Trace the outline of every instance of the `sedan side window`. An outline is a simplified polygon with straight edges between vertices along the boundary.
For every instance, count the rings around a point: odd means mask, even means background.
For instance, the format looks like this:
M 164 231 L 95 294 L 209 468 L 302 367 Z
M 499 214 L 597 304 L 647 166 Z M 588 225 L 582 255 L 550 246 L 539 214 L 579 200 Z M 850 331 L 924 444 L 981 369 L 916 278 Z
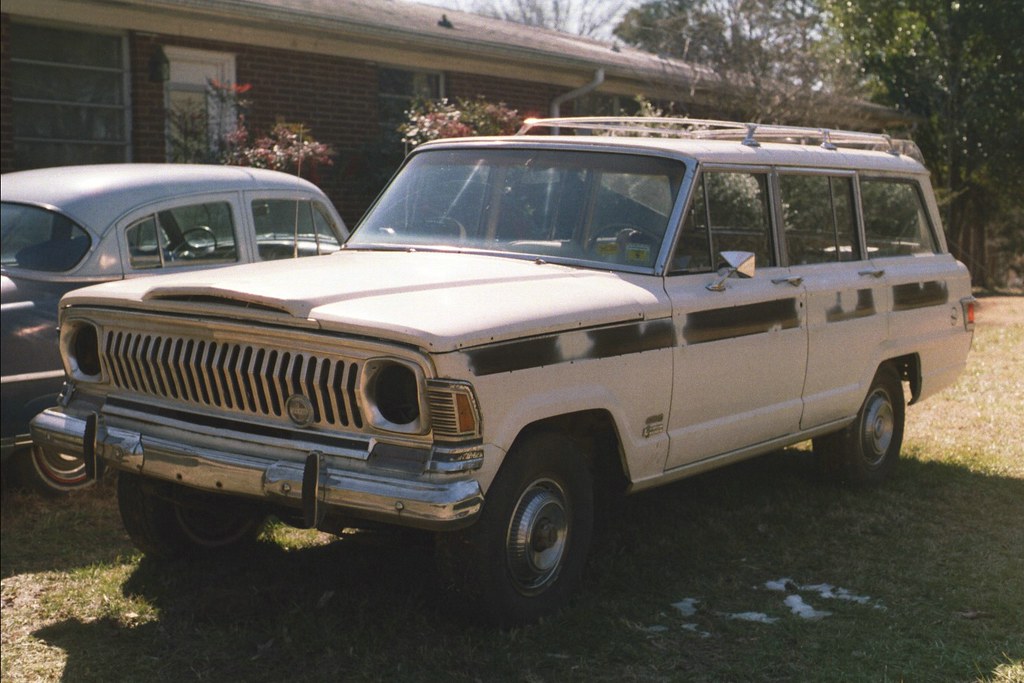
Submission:
M 316 202 L 278 199 L 256 199 L 252 205 L 258 251 L 261 260 L 271 260 L 331 253 L 340 249 L 339 230 L 325 209 Z
M 231 209 L 229 202 L 213 202 L 178 207 L 158 212 L 135 222 L 126 230 L 126 238 L 129 248 L 129 262 L 134 269 L 143 269 L 217 263 L 227 263 L 237 261 L 237 249 Z

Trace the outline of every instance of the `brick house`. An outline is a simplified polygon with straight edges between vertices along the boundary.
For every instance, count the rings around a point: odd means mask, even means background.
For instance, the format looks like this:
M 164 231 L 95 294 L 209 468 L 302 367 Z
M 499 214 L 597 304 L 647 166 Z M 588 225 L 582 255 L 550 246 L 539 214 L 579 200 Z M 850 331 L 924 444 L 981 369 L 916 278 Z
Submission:
M 250 85 L 247 119 L 250 129 L 265 130 L 278 121 L 301 122 L 338 153 L 334 164 L 317 178 L 348 223 L 354 224 L 403 155 L 395 128 L 413 97 L 477 97 L 503 102 L 527 115 L 612 113 L 628 107 L 635 95 L 675 102 L 694 117 L 715 115 L 701 106 L 702 94 L 715 85 L 713 74 L 637 50 L 560 33 L 397 0 L 4 0 L 0 21 L 2 33 L 2 86 L 0 90 L 0 172 L 40 166 L 98 162 L 163 162 L 169 160 L 168 115 L 178 105 L 207 101 L 207 80 Z M 894 113 L 865 105 L 881 127 Z

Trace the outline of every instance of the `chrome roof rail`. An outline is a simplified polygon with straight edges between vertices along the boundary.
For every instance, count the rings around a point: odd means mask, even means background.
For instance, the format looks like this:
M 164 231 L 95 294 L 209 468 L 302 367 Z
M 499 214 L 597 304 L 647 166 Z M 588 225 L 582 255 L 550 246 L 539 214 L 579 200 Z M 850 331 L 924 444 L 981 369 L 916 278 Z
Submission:
M 515 135 L 526 135 L 537 129 L 545 129 L 560 135 L 562 129 L 571 130 L 575 134 L 617 135 L 633 137 L 655 137 L 704 140 L 734 140 L 751 147 L 757 147 L 763 142 L 803 145 L 816 144 L 827 150 L 846 148 L 885 151 L 895 156 L 906 155 L 921 161 L 920 151 L 912 141 L 894 138 L 885 134 L 834 129 L 676 117 L 586 117 L 532 118 L 525 121 Z

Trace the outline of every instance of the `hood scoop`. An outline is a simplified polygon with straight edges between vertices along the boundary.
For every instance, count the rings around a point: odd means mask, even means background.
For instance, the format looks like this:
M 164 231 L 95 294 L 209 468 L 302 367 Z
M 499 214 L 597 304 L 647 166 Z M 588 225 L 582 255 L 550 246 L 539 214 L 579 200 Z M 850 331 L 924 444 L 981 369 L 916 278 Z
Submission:
M 229 296 L 217 294 L 178 292 L 168 292 L 158 290 L 144 297 L 144 301 L 153 301 L 220 306 L 246 310 L 251 310 L 292 315 L 292 311 L 285 305 L 272 302 L 252 300 L 237 295 Z

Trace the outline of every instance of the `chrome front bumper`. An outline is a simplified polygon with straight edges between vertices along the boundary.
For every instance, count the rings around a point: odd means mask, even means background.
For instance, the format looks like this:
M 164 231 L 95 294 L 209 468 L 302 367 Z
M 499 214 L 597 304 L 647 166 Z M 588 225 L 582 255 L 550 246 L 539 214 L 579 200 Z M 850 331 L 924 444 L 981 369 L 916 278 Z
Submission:
M 111 467 L 203 490 L 248 497 L 303 510 L 308 522 L 313 523 L 331 511 L 407 526 L 430 529 L 454 528 L 469 523 L 481 509 L 483 497 L 479 484 L 472 480 L 455 480 L 441 483 L 397 477 L 374 472 L 358 472 L 342 467 L 342 458 L 310 452 L 304 462 L 276 460 L 196 446 L 106 425 L 96 416 L 85 418 L 69 414 L 58 408 L 50 408 L 36 416 L 30 425 L 33 441 L 38 447 L 90 459 L 101 458 Z

